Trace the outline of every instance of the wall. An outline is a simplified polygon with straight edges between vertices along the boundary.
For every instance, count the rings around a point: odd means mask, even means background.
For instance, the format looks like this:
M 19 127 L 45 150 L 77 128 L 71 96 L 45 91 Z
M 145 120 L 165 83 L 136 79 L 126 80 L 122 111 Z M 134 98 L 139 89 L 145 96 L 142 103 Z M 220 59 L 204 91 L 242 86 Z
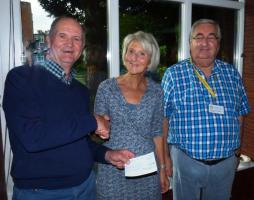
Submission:
M 26 47 L 29 43 L 29 42 L 33 40 L 33 24 L 32 17 L 31 4 L 28 2 L 21 2 L 21 12 L 22 30 L 23 35 L 22 37 L 23 43 Z
M 253 88 L 254 82 L 254 11 L 254 1 L 252 0 L 246 0 L 245 13 L 245 28 L 244 33 L 245 31 L 244 38 L 245 36 L 244 45 L 244 52 L 243 57 L 244 55 L 243 72 L 243 77 L 245 88 L 246 88 L 249 101 L 252 112 L 245 117 L 242 131 L 243 131 L 242 147 L 241 149 L 243 154 L 245 154 L 249 156 L 254 160 L 254 86 Z

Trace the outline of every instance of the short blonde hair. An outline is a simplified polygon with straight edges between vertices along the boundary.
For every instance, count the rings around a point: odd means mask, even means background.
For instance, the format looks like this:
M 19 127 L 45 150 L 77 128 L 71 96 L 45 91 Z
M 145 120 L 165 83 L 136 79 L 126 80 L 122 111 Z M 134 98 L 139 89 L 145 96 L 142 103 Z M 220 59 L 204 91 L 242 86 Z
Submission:
M 159 46 L 156 40 L 152 34 L 151 33 L 147 33 L 142 31 L 138 31 L 138 32 L 132 34 L 128 34 L 124 39 L 123 42 L 122 55 L 122 59 L 124 66 L 125 64 L 125 55 L 131 42 L 136 41 L 140 43 L 142 47 L 150 56 L 150 63 L 147 70 L 152 71 L 156 70 L 157 66 L 159 65 L 160 59 L 160 51 Z

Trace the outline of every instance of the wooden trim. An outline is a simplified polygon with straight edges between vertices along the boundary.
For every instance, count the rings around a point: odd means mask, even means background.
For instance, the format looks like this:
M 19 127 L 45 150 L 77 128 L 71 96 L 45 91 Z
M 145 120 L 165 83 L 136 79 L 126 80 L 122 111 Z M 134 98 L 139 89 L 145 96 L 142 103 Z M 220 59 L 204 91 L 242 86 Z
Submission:
M 252 110 L 244 119 L 243 130 L 242 128 L 243 134 L 241 152 L 249 156 L 254 160 L 254 105 L 254 87 L 253 89 L 254 81 L 254 35 L 254 11 L 253 13 L 254 7 L 254 1 L 252 0 L 246 0 L 245 13 L 245 31 L 244 35 L 245 37 L 244 41 L 243 66 L 243 79 L 247 94 L 250 106 Z

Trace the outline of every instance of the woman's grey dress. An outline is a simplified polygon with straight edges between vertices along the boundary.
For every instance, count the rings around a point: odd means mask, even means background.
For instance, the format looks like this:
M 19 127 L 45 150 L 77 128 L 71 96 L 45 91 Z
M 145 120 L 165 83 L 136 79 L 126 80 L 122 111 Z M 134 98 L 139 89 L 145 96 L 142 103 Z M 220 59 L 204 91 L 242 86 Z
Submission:
M 155 152 L 155 146 L 152 138 L 159 135 L 162 135 L 163 111 L 163 93 L 160 85 L 149 79 L 146 91 L 139 104 L 129 104 L 122 95 L 116 79 L 112 78 L 106 80 L 101 83 L 97 91 L 95 102 L 95 113 L 101 115 L 106 114 L 110 116 L 110 122 L 111 128 L 110 135 L 110 139 L 103 144 L 113 149 L 127 149 L 133 152 L 138 156 L 152 152 Z M 124 170 L 120 170 L 111 165 L 102 164 L 98 164 L 97 183 L 97 200 L 104 200 L 161 200 L 159 173 L 147 176 L 135 178 L 126 178 L 124 174 Z

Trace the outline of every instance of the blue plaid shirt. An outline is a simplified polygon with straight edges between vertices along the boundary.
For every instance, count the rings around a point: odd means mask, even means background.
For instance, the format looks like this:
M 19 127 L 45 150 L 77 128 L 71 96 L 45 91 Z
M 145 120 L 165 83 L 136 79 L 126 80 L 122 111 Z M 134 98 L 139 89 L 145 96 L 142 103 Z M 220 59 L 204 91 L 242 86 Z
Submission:
M 70 75 L 68 79 L 66 78 L 66 74 L 63 68 L 55 62 L 51 60 L 47 60 L 44 62 L 39 64 L 43 65 L 42 66 L 56 77 L 66 84 L 69 85 L 71 84 L 73 78 L 75 77 L 76 73 L 74 69 L 71 69 Z
M 164 91 L 164 114 L 169 120 L 168 143 L 175 145 L 184 151 L 191 157 L 197 159 L 217 159 L 232 156 L 240 144 L 240 126 L 238 117 L 247 114 L 250 110 L 245 90 L 239 73 L 233 66 L 219 60 L 215 60 L 214 68 L 210 77 L 206 80 L 215 93 L 215 98 L 211 95 L 198 78 L 194 71 L 194 67 L 189 58 L 168 68 L 164 75 L 162 82 L 162 86 Z M 224 107 L 224 114 L 213 113 L 209 112 L 209 104 L 216 105 Z M 206 78 L 200 69 L 196 68 L 204 79 Z

